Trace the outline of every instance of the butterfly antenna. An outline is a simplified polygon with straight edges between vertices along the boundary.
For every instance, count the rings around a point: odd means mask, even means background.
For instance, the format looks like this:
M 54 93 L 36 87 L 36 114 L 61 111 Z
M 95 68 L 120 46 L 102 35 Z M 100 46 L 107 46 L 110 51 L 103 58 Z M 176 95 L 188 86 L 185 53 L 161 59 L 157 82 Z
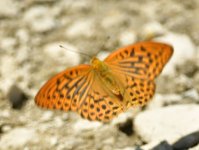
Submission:
M 89 55 L 85 53 L 78 51 L 74 51 L 76 50 L 69 49 L 61 45 L 59 45 L 61 49 L 62 48 L 71 52 L 78 53 L 85 56 L 89 57 L 90 59 L 93 58 Z

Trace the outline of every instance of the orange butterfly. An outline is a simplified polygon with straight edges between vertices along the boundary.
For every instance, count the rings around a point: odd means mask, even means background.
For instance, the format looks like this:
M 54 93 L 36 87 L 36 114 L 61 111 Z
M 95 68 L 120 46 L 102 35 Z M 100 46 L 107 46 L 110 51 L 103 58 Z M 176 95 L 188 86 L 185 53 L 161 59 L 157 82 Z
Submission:
M 173 54 L 173 48 L 169 45 L 156 42 L 140 42 L 129 46 L 121 48 L 110 54 L 104 61 L 100 61 L 97 57 L 92 58 L 89 65 L 85 64 L 70 68 L 58 74 L 48 81 L 39 91 L 35 98 L 35 103 L 40 106 L 46 108 L 63 110 L 67 111 L 70 110 L 78 112 L 82 117 L 91 120 L 97 120 L 105 122 L 109 121 L 120 113 L 126 111 L 129 107 L 146 104 L 152 97 L 155 91 L 155 85 L 154 80 L 161 72 L 163 68 Z

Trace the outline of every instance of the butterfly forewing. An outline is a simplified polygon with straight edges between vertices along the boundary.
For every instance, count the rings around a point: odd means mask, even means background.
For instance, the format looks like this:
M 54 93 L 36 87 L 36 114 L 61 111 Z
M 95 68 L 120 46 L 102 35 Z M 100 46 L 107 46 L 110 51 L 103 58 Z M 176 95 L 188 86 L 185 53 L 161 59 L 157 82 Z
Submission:
M 86 90 L 89 89 L 92 79 L 89 72 L 90 72 L 90 66 L 88 65 L 80 65 L 80 66 L 69 69 L 66 70 L 58 74 L 49 80 L 40 90 L 36 96 L 35 99 L 36 104 L 42 107 L 53 109 L 62 109 L 67 111 L 68 110 L 76 110 L 78 105 L 81 100 L 81 98 L 79 93 L 81 93 L 81 95 L 85 94 Z
M 105 62 L 110 66 L 112 70 L 116 71 L 118 73 L 126 74 L 137 78 L 148 79 L 153 79 L 160 74 L 165 64 L 167 63 L 173 52 L 173 48 L 169 45 L 156 42 L 139 42 L 141 43 L 134 44 L 117 50 L 105 59 Z

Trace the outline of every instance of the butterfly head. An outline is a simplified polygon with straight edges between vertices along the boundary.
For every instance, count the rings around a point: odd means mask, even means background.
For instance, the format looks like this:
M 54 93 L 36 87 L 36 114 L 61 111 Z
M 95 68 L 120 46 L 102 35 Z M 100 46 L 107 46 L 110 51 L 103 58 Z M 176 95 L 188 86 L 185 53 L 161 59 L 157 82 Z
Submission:
M 102 72 L 107 70 L 108 69 L 106 64 L 102 61 L 97 58 L 98 57 L 93 57 L 90 62 L 91 66 L 95 69 L 99 71 L 103 71 Z

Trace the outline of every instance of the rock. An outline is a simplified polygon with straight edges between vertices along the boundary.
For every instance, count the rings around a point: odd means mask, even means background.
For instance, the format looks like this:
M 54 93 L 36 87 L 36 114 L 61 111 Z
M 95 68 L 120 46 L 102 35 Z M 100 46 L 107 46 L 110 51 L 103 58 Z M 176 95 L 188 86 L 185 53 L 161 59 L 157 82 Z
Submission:
M 199 150 L 199 143 L 198 145 L 194 147 L 189 149 L 190 150 Z
M 82 36 L 85 37 L 90 37 L 92 36 L 94 32 L 94 28 L 92 20 L 87 20 L 83 19 L 85 20 L 79 20 L 75 22 L 70 26 L 66 29 L 65 35 L 68 37 L 73 38 Z
M 188 149 L 195 146 L 199 143 L 199 131 L 196 131 L 196 132 L 186 135 L 183 137 L 182 137 L 172 145 L 173 147 L 173 149 L 177 150 Z
M 199 95 L 196 89 L 191 89 L 183 93 L 183 95 L 186 99 L 186 97 L 189 98 L 190 98 L 196 101 L 197 102 L 199 102 Z
M 45 111 L 42 115 L 40 119 L 45 122 L 48 121 L 52 120 L 53 114 L 53 112 L 51 111 Z
M 126 122 L 127 122 L 127 120 L 131 119 L 135 116 L 138 111 L 139 113 L 140 108 L 138 107 L 136 108 L 130 109 L 125 112 L 118 115 L 117 117 L 113 118 L 113 121 L 112 119 L 111 124 L 115 126 L 116 124 L 116 126 L 120 124 L 122 124 Z
M 13 53 L 14 49 L 14 48 L 17 44 L 17 42 L 15 38 L 11 37 L 3 37 L 5 38 L 1 39 L 0 43 L 0 47 L 2 51 L 7 51 L 9 54 L 9 51 L 12 51 Z
M 49 144 L 52 146 L 56 146 L 54 145 L 58 144 L 58 137 L 52 136 L 54 137 L 50 137 L 49 142 Z
M 101 22 L 101 26 L 105 28 L 106 29 L 112 28 L 113 27 L 120 26 L 121 24 L 126 22 L 127 21 L 127 17 L 125 16 L 126 15 L 118 11 L 112 10 L 114 11 L 110 11 L 110 13 L 105 16 L 104 17 L 102 21 Z
M 182 99 L 182 96 L 177 94 L 157 94 L 159 93 L 155 94 L 155 95 L 151 101 L 147 106 L 147 109 L 154 109 L 162 107 L 165 105 L 180 103 Z
M 21 109 L 23 105 L 24 105 L 28 98 L 26 94 L 16 85 L 12 85 L 9 91 L 8 96 L 9 102 L 10 102 L 13 109 Z
M 25 146 L 27 144 L 31 142 L 31 143 L 35 143 L 37 142 L 39 138 L 35 132 L 35 130 L 28 128 L 30 129 L 26 128 L 16 128 L 7 133 L 1 136 L 0 145 L 0 149 L 3 148 L 1 149 L 21 148 Z
M 129 136 L 131 136 L 133 133 L 133 123 L 131 122 L 134 122 L 130 119 L 129 119 L 124 123 L 118 124 L 118 129 L 122 132 Z
M 149 110 L 144 112 L 137 115 L 134 121 L 134 128 L 138 135 L 140 135 L 143 140 L 147 142 L 159 143 L 161 141 L 166 140 L 170 143 L 172 143 L 176 141 L 184 135 L 186 135 L 195 131 L 199 129 L 199 117 L 197 117 L 199 113 L 199 106 L 197 105 L 191 104 L 193 105 L 186 104 L 188 105 L 182 105 L 170 106 L 163 108 L 153 110 Z
M 53 17 L 53 14 L 51 14 L 51 10 L 46 7 L 40 6 L 37 6 L 33 7 L 27 10 L 27 12 L 25 12 L 24 19 L 24 20 L 28 25 L 32 31 L 41 33 L 42 32 L 46 32 L 51 30 L 56 27 L 56 25 L 55 21 Z
M 180 65 L 184 63 L 188 60 L 194 59 L 196 55 L 196 50 L 195 46 L 191 40 L 187 35 L 183 34 L 171 33 L 169 32 L 163 36 L 153 39 L 160 42 L 162 42 L 167 43 L 173 46 L 174 50 L 173 56 L 172 57 L 166 66 L 163 71 L 163 74 L 167 75 L 176 73 L 175 72 L 175 69 L 176 65 Z
M 21 44 L 27 44 L 29 40 L 29 38 L 30 38 L 27 30 L 23 29 L 18 29 L 16 33 L 16 37 L 19 41 Z
M 99 60 L 104 60 L 106 57 L 110 55 L 110 52 L 102 51 L 101 51 L 97 54 L 97 58 L 101 59 Z
M 65 66 L 69 65 L 67 66 L 74 66 L 79 64 L 80 62 L 80 57 L 78 53 L 78 50 L 73 46 L 67 43 L 63 42 L 53 42 L 55 43 L 48 44 L 44 46 L 44 52 L 56 62 L 56 63 L 65 65 Z M 61 48 L 60 46 L 61 45 L 65 48 Z
M 114 149 L 117 150 L 140 150 L 142 149 L 138 149 L 133 147 L 124 147 L 126 148 Z
M 173 150 L 172 146 L 168 143 L 166 142 L 168 141 L 163 141 L 159 143 L 159 144 L 152 148 L 152 150 Z
M 75 123 L 73 128 L 76 133 L 79 133 L 83 131 L 92 130 L 99 128 L 102 126 L 102 123 L 94 121 L 91 122 L 86 120 L 80 119 L 82 120 L 79 120 Z
M 121 33 L 119 38 L 120 44 L 126 46 L 124 45 L 129 45 L 135 43 L 137 39 L 136 33 L 133 31 L 125 31 Z
M 19 9 L 17 4 L 16 1 L 12 0 L 1 0 L 0 3 L 1 8 L 0 11 L 0 18 L 6 17 L 5 18 L 15 17 L 15 16 L 20 13 L 18 13 Z
M 149 40 L 151 39 L 165 34 L 167 31 L 159 22 L 150 22 L 148 23 L 143 26 L 141 30 L 140 37 L 142 40 Z

